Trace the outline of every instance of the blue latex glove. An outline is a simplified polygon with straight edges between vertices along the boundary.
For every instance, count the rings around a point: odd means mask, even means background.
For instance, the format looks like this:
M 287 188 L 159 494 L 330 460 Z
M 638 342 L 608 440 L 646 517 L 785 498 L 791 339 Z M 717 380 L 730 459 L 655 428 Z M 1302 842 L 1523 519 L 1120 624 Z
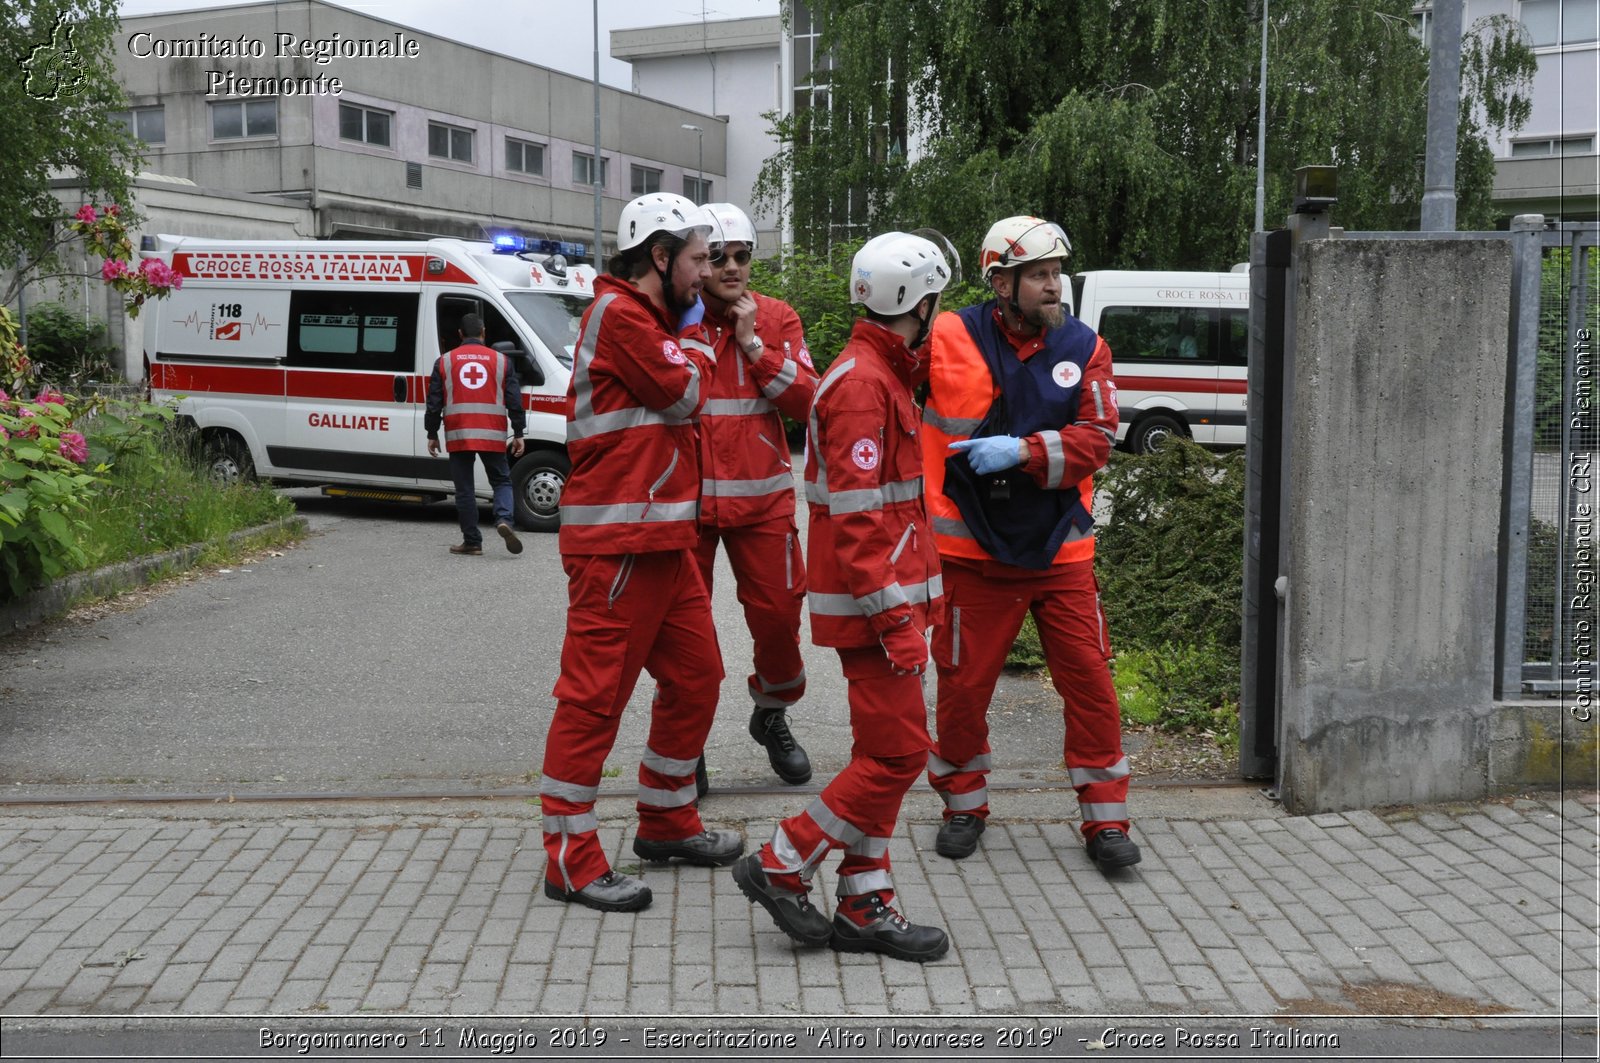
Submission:
M 697 295 L 695 303 L 683 313 L 679 321 L 678 328 L 679 333 L 686 329 L 699 324 L 703 320 L 705 309 L 703 299 Z
M 990 436 L 949 443 L 950 449 L 967 452 L 972 469 L 981 475 L 997 473 L 1023 464 L 1022 442 L 1018 437 L 1004 436 Z

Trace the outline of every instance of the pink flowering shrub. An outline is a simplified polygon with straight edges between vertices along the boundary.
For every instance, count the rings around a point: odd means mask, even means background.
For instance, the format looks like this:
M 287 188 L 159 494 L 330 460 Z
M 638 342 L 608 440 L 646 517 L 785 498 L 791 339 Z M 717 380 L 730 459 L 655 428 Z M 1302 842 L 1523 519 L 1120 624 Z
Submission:
M 144 259 L 134 266 L 135 252 L 119 207 L 114 203 L 101 211 L 91 204 L 83 204 L 68 224 L 69 228 L 80 235 L 91 252 L 102 256 L 101 279 L 124 295 L 126 312 L 136 317 L 147 298 L 161 298 L 182 286 L 182 277 L 160 260 Z

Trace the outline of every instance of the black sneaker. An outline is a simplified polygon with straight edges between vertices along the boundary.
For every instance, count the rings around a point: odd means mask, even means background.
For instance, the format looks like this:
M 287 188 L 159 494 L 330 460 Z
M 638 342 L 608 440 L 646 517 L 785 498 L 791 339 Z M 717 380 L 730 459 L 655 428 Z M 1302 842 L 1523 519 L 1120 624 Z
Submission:
M 973 854 L 986 827 L 986 819 L 971 813 L 957 813 L 945 820 L 939 829 L 936 839 L 935 849 L 938 854 L 953 859 L 962 859 Z
M 772 884 L 761 864 L 759 851 L 747 856 L 733 865 L 732 875 L 739 888 L 750 901 L 761 905 L 769 912 L 777 926 L 793 939 L 803 945 L 818 946 L 829 943 L 832 933 L 827 917 L 811 904 L 807 893 L 797 893 Z
M 876 952 L 895 958 L 921 963 L 939 959 L 947 953 L 949 942 L 946 933 L 940 928 L 911 924 L 891 905 L 886 904 L 878 892 L 853 898 L 841 898 L 840 908 L 833 917 L 831 945 L 838 952 Z M 868 922 L 860 927 L 843 913 L 846 908 L 852 911 L 868 913 Z
M 807 755 L 795 739 L 789 727 L 784 710 L 758 708 L 753 712 L 748 730 L 755 740 L 766 748 L 772 768 L 782 781 L 790 785 L 802 785 L 812 778 L 812 769 Z
M 610 870 L 579 890 L 568 891 L 546 879 L 544 886 L 545 895 L 552 899 L 580 905 L 602 911 L 626 912 L 639 910 L 649 906 L 652 900 L 652 891 L 640 880 Z
M 664 862 L 677 858 L 691 865 L 713 867 L 730 865 L 743 853 L 744 841 L 739 832 L 728 830 L 705 830 L 699 834 L 682 840 L 668 841 L 651 840 L 635 837 L 633 847 L 635 854 L 648 861 Z
M 1137 864 L 1142 860 L 1139 848 L 1122 830 L 1115 828 L 1106 828 L 1093 835 L 1085 844 L 1089 858 L 1104 872 Z

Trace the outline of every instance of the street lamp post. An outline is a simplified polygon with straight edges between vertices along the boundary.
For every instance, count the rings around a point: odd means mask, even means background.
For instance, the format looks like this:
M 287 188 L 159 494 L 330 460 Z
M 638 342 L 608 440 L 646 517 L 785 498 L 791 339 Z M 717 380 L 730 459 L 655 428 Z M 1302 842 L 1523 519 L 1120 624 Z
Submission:
M 703 128 L 695 124 L 683 123 L 681 129 L 697 132 L 697 190 L 696 205 L 702 205 L 704 198 L 703 159 Z

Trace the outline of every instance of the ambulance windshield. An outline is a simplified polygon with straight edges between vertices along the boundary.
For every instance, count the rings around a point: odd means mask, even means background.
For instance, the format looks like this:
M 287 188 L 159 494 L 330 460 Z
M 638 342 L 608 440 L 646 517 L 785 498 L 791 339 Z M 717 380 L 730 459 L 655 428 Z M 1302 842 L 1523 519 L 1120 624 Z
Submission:
M 505 295 L 512 307 L 565 368 L 572 368 L 582 315 L 592 301 L 587 297 L 547 292 L 507 291 Z

